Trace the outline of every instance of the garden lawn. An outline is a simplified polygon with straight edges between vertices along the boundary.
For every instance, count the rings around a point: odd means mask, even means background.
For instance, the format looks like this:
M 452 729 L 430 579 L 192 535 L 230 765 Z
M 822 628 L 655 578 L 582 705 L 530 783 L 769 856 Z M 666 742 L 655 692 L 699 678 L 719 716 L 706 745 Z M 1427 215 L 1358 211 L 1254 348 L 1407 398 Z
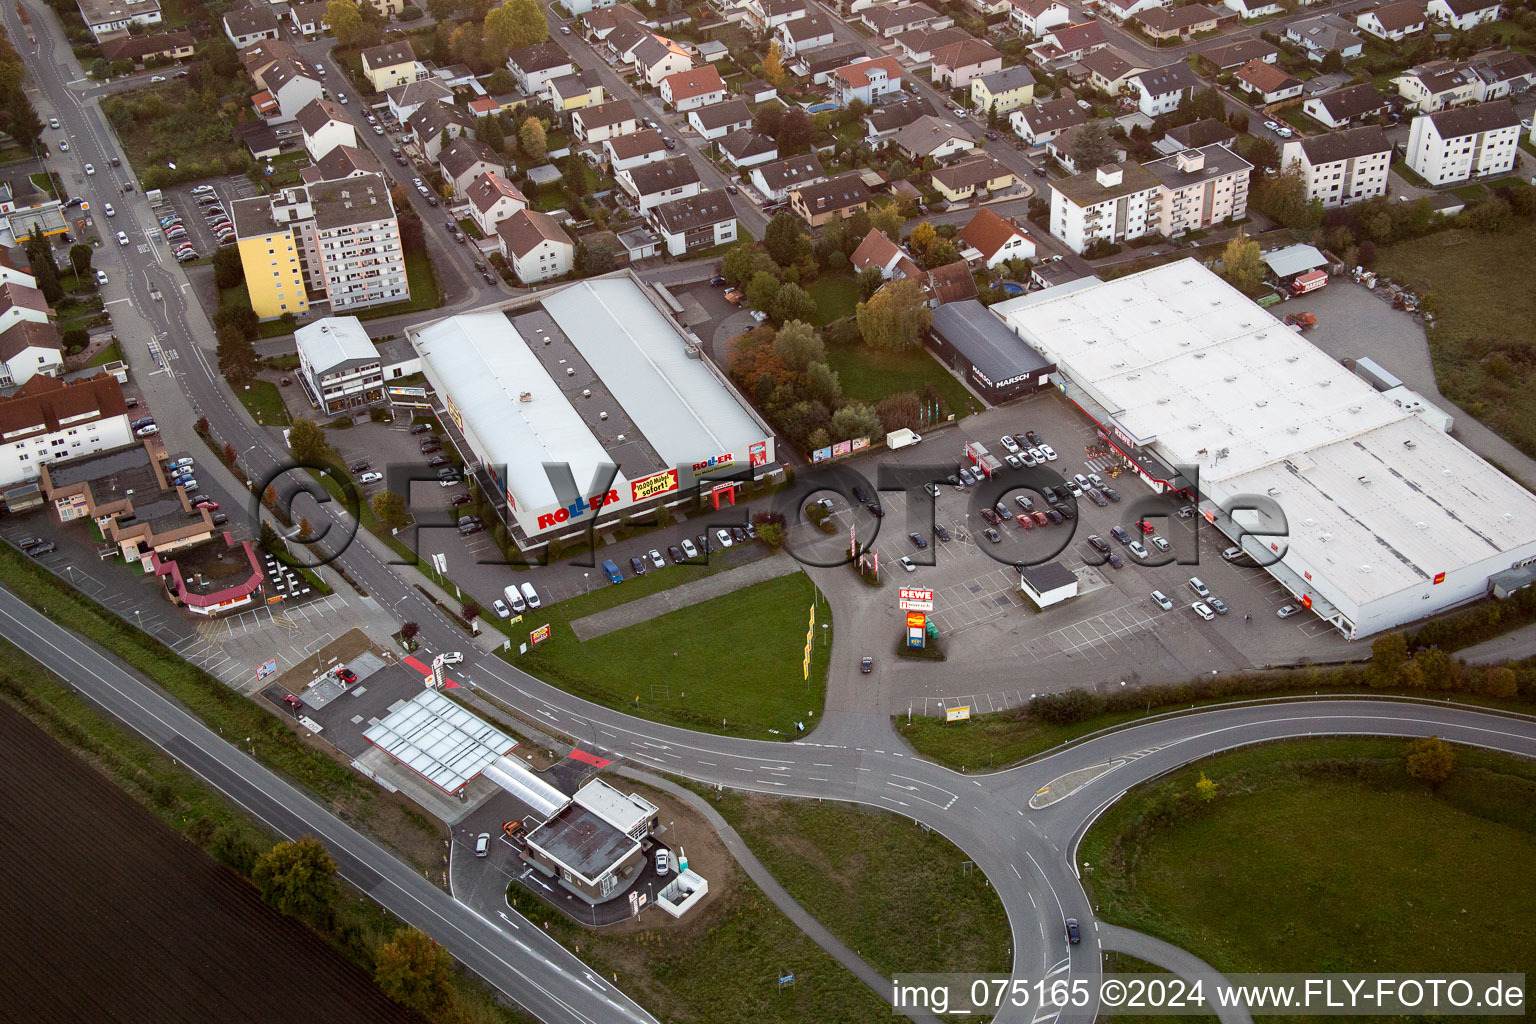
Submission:
M 100 366 L 110 362 L 123 361 L 123 355 L 119 341 L 113 341 L 99 352 L 95 358 L 90 362 L 89 366 Z
M 658 722 L 716 733 L 764 739 L 792 739 L 800 722 L 811 730 L 824 704 L 826 663 L 831 631 L 819 629 L 807 684 L 802 675 L 802 657 L 814 585 L 801 573 L 773 579 L 580 643 L 568 623 L 591 613 L 710 574 L 719 568 L 672 566 L 614 585 L 598 582 L 599 590 L 523 616 L 527 631 L 549 623 L 552 637 L 525 655 L 505 654 L 510 662 L 581 698 Z M 818 598 L 817 625 L 831 621 L 825 601 Z
M 406 267 L 411 298 L 407 301 L 360 311 L 356 314 L 361 320 L 369 320 L 406 313 L 423 311 L 437 308 L 441 303 L 440 292 L 428 254 L 424 251 L 405 253 L 404 260 Z
M 1431 294 L 1437 322 L 1428 334 L 1439 389 L 1447 397 L 1528 454 L 1536 456 L 1536 345 L 1528 326 L 1536 320 L 1536 267 L 1529 258 L 1536 241 L 1536 224 L 1520 220 L 1510 232 L 1486 234 L 1455 230 L 1379 248 L 1374 269 L 1424 295 Z
M 857 279 L 850 275 L 829 275 L 821 276 L 806 288 L 816 303 L 816 312 L 812 319 L 814 326 L 823 327 L 840 318 L 854 315 L 859 298 L 859 285 Z
M 809 802 L 731 792 L 715 805 L 790 894 L 818 921 L 887 977 L 914 972 L 1008 972 L 1010 932 L 1005 911 L 991 886 L 980 872 L 962 873 L 966 855 L 943 837 L 897 815 L 885 811 L 834 802 Z M 914 912 L 913 894 L 921 894 L 922 912 Z
M 1536 894 L 1527 869 L 1536 853 L 1536 764 L 1500 755 L 1458 747 L 1456 773 L 1438 792 L 1407 778 L 1402 766 L 1406 741 L 1369 739 L 1287 741 L 1221 755 L 1134 790 L 1098 820 L 1080 848 L 1094 904 L 1107 920 L 1163 937 L 1226 972 L 1527 971 L 1536 960 Z M 1192 794 L 1202 772 L 1218 785 L 1214 801 L 1202 804 Z
M 270 425 L 285 425 L 291 422 L 278 388 L 270 382 L 257 380 L 236 392 L 237 396 L 250 414 L 259 424 Z
M 897 353 L 878 350 L 861 345 L 827 347 L 830 368 L 838 372 L 845 396 L 858 401 L 875 402 L 887 395 L 911 391 L 921 394 L 925 384 L 932 384 L 941 396 L 947 409 L 959 417 L 981 409 L 981 403 L 924 348 L 916 346 Z

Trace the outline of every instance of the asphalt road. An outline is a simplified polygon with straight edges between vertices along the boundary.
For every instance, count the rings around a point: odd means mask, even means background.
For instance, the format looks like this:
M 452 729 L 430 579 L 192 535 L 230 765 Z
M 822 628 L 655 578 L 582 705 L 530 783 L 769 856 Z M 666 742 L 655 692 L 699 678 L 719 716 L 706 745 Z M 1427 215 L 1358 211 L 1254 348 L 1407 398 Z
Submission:
M 836 709 L 855 707 L 857 630 L 840 629 L 834 643 L 827 712 L 808 737 L 792 745 L 752 742 L 664 727 L 583 702 L 492 658 L 477 656 L 466 667 L 478 684 L 532 719 L 609 754 L 696 780 L 772 794 L 845 800 L 903 813 L 940 831 L 968 854 L 992 881 L 1010 917 L 1015 977 L 1032 980 L 1048 976 L 1097 980 L 1105 941 L 1077 879 L 1073 850 L 1093 816 L 1128 787 L 1181 764 L 1236 745 L 1293 736 L 1324 734 L 1427 735 L 1536 757 L 1536 723 L 1451 706 L 1358 700 L 1230 707 L 1194 715 L 1161 718 L 1087 742 L 1011 771 L 980 777 L 961 776 L 905 752 L 884 713 Z M 546 1021 L 650 1020 L 646 1013 L 512 914 L 499 925 L 455 902 L 291 787 L 221 740 L 149 686 L 11 596 L 0 593 L 0 633 L 29 650 L 111 713 L 156 742 L 284 834 L 314 833 L 330 845 L 346 877 L 406 919 L 431 933 L 470 967 Z M 184 277 L 159 240 L 140 195 L 121 196 L 117 174 L 97 173 L 77 190 L 95 203 L 106 197 L 120 205 L 119 224 L 133 236 L 132 273 L 119 271 L 130 304 L 180 357 L 163 369 L 146 346 L 130 339 L 126 353 L 138 379 L 149 382 L 161 411 L 181 400 L 238 450 L 245 473 L 258 481 L 287 461 L 278 438 L 255 425 L 229 394 L 213 365 L 213 331 L 201 309 L 187 302 Z M 397 619 L 417 621 L 428 648 L 463 647 L 463 635 L 383 562 L 371 537 L 344 546 L 353 526 L 331 501 L 301 512 L 340 535 L 320 547 L 342 548 L 338 563 Z M 30 8 L 46 56 L 31 61 L 42 116 L 59 116 L 75 143 L 74 158 L 106 169 L 117 147 L 92 100 L 82 104 L 66 83 L 79 73 L 51 13 Z M 1100 764 L 1110 768 L 1093 781 L 1041 810 L 1030 810 L 1029 798 L 1053 779 Z M 167 443 L 190 443 L 190 424 L 165 413 Z M 1068 947 L 1061 926 L 1065 916 L 1083 921 L 1084 944 Z M 1097 1008 L 1089 1005 L 1071 1015 L 1088 1020 Z M 13 7 L 2 14 L 18 38 Z M 1023 1013 L 997 1019 L 1047 1019 Z

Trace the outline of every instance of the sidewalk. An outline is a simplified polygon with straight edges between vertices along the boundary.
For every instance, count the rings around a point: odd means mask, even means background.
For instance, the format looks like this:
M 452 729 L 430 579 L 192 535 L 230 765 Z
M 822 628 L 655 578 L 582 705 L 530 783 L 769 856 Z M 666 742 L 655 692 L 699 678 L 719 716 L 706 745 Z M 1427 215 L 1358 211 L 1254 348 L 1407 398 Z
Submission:
M 574 620 L 571 625 L 579 640 L 583 641 L 648 621 L 670 612 L 701 603 L 745 587 L 799 571 L 800 564 L 782 551 L 736 568 L 719 572 L 714 575 Z

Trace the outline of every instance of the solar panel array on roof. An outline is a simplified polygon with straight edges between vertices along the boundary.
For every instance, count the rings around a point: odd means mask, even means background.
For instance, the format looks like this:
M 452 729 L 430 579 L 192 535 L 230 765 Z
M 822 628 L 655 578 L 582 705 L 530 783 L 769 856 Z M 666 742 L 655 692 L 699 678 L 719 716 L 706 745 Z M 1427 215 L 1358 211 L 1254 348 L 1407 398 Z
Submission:
M 456 793 L 498 759 L 515 748 L 517 742 L 435 690 L 423 690 L 412 699 L 366 730 L 364 735 L 367 740 L 446 793 Z

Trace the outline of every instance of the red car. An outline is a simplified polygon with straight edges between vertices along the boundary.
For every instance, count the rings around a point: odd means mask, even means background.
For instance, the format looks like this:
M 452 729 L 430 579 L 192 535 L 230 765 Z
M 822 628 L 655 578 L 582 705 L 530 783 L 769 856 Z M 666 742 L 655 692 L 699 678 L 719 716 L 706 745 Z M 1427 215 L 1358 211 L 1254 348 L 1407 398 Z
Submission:
M 303 702 L 299 697 L 293 694 L 286 694 L 283 699 L 284 704 L 296 711 L 303 709 Z
M 1154 527 L 1144 519 L 1142 519 L 1137 521 L 1136 526 L 1145 534 L 1151 534 L 1155 532 Z
M 344 665 L 336 669 L 336 675 L 342 682 L 348 685 L 355 684 L 358 680 L 357 674 Z
M 217 502 L 207 499 L 198 502 L 194 507 L 198 509 L 218 510 L 220 506 Z
M 1016 521 L 1024 530 L 1029 530 L 1034 528 L 1035 524 L 1032 517 L 1029 513 L 1024 513 L 1016 516 Z
M 1029 514 L 1038 526 L 1047 526 L 1050 521 L 1044 511 L 1036 511 Z

